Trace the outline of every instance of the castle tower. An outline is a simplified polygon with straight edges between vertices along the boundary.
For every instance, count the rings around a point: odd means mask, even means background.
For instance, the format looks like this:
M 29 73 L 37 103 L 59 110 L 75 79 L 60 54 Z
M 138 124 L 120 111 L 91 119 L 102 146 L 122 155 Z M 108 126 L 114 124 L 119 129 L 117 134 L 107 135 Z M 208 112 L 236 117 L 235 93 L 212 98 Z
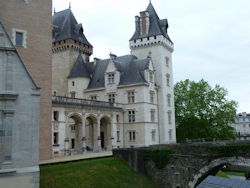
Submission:
M 71 94 L 68 87 L 68 81 L 67 77 L 69 76 L 74 64 L 78 57 L 80 53 L 85 63 L 89 62 L 89 57 L 93 52 L 93 46 L 89 43 L 84 34 L 82 24 L 78 24 L 70 8 L 62 11 L 58 12 L 53 15 L 53 29 L 52 62 L 52 89 L 53 95 L 64 96 L 70 96 Z
M 35 82 L 37 86 L 41 88 L 40 105 L 40 111 L 39 134 L 40 139 L 39 146 L 39 154 L 40 160 L 48 159 L 52 157 L 52 144 L 51 115 L 52 111 L 51 94 L 51 86 L 52 74 L 51 70 L 52 58 L 51 37 L 52 20 L 51 16 L 52 0 L 17 0 L 13 1 L 7 0 L 1 0 L 0 5 L 0 19 L 7 31 L 11 39 L 22 59 L 24 63 Z
M 129 42 L 130 49 L 132 50 L 132 54 L 136 56 L 140 59 L 146 58 L 149 53 L 151 53 L 151 55 L 155 71 L 155 82 L 158 87 L 158 98 L 159 116 L 159 120 L 160 144 L 176 142 L 175 114 L 174 105 L 173 77 L 172 64 L 172 53 L 174 50 L 174 44 L 170 39 L 167 33 L 168 23 L 167 19 L 160 20 L 152 4 L 150 3 L 145 11 L 140 12 L 140 16 L 136 16 L 135 19 L 136 30 Z

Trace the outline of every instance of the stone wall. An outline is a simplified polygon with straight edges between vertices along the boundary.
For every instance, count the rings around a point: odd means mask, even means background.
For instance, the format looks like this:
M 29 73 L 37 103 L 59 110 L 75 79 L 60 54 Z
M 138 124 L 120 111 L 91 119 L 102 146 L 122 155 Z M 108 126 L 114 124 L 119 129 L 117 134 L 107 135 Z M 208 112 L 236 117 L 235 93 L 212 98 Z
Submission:
M 239 155 L 242 157 L 236 157 L 234 156 L 215 159 L 211 160 L 209 151 L 207 149 L 211 146 L 236 145 L 241 145 L 250 144 L 250 141 L 246 140 L 244 141 L 235 141 L 213 142 L 200 142 L 196 143 L 176 144 L 152 145 L 148 148 L 156 149 L 157 148 L 171 148 L 175 149 L 175 152 L 171 158 L 171 162 L 163 168 L 161 169 L 156 168 L 155 164 L 152 160 L 148 161 L 144 161 L 143 156 L 143 148 L 123 149 L 114 149 L 113 153 L 115 157 L 119 157 L 123 159 L 136 171 L 140 173 L 146 173 L 161 187 L 195 187 L 204 179 L 209 175 L 214 175 L 226 164 L 232 164 L 236 162 L 249 163 L 250 153 L 243 153 Z

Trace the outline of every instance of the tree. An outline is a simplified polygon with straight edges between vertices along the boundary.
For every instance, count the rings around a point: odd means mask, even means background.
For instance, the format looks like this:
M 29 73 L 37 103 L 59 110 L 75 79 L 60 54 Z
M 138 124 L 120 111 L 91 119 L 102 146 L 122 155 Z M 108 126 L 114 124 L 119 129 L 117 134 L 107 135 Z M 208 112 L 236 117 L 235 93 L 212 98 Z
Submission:
M 182 141 L 187 138 L 191 139 L 204 138 L 208 141 L 210 141 L 214 139 L 219 140 L 231 140 L 236 139 L 235 129 L 229 125 L 235 122 L 236 112 L 236 108 L 238 104 L 236 101 L 232 100 L 229 101 L 226 97 L 228 95 L 228 91 L 222 87 L 217 85 L 213 88 L 205 81 L 203 79 L 197 83 L 193 81 L 186 79 L 185 81 L 181 81 L 175 84 L 174 89 L 175 109 L 175 113 L 177 129 L 177 140 Z

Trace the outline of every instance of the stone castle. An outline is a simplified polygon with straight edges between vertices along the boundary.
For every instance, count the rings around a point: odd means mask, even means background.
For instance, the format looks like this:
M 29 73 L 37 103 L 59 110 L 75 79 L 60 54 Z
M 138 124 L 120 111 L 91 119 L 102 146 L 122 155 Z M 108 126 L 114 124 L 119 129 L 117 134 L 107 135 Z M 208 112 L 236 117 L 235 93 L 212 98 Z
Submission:
M 168 25 L 167 19 L 160 19 L 151 3 L 149 3 L 147 9 L 135 17 L 136 29 L 132 37 L 129 41 L 129 46 L 132 52 L 130 55 L 118 56 L 110 53 L 108 59 L 102 59 L 94 58 L 94 62 L 89 62 L 89 58 L 93 51 L 93 47 L 84 34 L 82 24 L 78 23 L 70 9 L 64 10 L 53 14 L 52 77 L 53 111 L 52 127 L 53 135 L 53 156 L 81 153 L 90 150 L 94 151 L 111 150 L 113 148 L 136 147 L 176 142 L 175 131 L 174 97 L 173 88 L 172 53 L 174 50 L 174 45 L 167 33 Z

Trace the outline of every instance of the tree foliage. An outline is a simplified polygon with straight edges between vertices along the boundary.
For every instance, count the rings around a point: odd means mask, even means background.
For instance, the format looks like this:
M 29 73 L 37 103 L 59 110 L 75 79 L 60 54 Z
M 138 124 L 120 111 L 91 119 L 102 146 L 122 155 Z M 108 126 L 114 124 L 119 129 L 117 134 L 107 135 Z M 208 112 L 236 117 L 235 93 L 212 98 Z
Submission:
M 217 85 L 213 88 L 205 81 L 203 79 L 196 83 L 187 79 L 185 81 L 181 81 L 175 84 L 174 88 L 175 102 L 175 115 L 177 127 L 177 140 L 180 141 L 184 140 L 187 138 L 191 139 L 204 138 L 208 141 L 213 139 L 220 140 L 230 140 L 236 138 L 235 131 L 234 127 L 228 126 L 232 123 L 235 123 L 236 109 L 238 103 L 236 101 L 227 99 L 228 91 L 224 88 Z

